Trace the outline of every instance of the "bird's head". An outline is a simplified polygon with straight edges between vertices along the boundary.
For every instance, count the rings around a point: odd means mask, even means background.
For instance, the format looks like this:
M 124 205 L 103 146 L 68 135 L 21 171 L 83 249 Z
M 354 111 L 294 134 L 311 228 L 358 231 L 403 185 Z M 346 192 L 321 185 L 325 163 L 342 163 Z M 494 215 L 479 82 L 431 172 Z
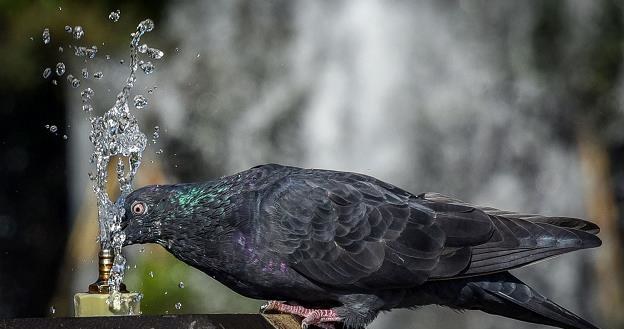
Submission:
M 171 200 L 171 196 L 173 188 L 171 185 L 151 185 L 136 190 L 129 194 L 124 203 L 125 213 L 122 222 L 122 229 L 126 235 L 125 245 L 140 243 L 151 243 L 160 242 L 163 238 L 163 226 L 171 219 L 173 207 Z

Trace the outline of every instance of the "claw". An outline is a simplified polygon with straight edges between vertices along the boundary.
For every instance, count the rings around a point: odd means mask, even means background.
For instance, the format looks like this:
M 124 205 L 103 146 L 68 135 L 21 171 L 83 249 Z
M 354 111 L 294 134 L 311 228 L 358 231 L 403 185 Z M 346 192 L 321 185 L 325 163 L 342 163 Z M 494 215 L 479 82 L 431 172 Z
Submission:
M 281 302 L 275 301 L 268 301 L 260 307 L 260 313 L 266 313 L 270 311 L 277 310 L 279 310 L 278 305 Z
M 343 321 L 333 309 L 308 309 L 299 305 L 291 305 L 278 301 L 268 301 L 260 307 L 260 312 L 265 313 L 271 311 L 276 311 L 282 313 L 291 314 L 303 317 L 301 324 L 301 329 L 309 329 L 310 326 L 315 326 L 322 329 L 335 329 L 333 322 Z

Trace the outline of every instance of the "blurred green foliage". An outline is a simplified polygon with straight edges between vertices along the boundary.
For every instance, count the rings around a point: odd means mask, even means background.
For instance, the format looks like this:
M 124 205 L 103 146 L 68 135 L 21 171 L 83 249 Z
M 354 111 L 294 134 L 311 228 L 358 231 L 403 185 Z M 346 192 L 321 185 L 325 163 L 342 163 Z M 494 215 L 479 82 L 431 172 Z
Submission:
M 161 247 L 156 245 L 142 245 L 125 251 L 130 258 L 129 266 L 124 281 L 130 290 L 140 291 L 144 296 L 141 303 L 142 314 L 173 314 L 196 313 L 252 313 L 257 312 L 262 302 L 240 296 L 200 271 L 185 264 L 175 258 Z M 176 309 L 175 303 L 181 303 L 181 309 Z M 179 287 L 181 281 L 184 288 Z

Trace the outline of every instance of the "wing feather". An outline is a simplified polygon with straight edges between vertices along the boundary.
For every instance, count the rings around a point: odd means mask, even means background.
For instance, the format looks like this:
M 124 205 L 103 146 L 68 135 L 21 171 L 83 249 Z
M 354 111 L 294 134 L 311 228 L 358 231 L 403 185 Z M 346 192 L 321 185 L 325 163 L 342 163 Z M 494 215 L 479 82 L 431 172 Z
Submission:
M 445 280 L 504 271 L 567 252 L 599 245 L 600 241 L 594 234 L 598 232 L 598 226 L 580 219 L 523 214 L 476 206 L 436 193 L 424 193 L 416 196 L 396 187 L 365 175 L 343 172 L 289 168 L 289 174 L 283 174 L 263 191 L 259 204 L 259 224 L 258 237 L 267 251 L 285 260 L 290 267 L 308 279 L 327 286 L 372 289 L 416 286 L 428 280 Z

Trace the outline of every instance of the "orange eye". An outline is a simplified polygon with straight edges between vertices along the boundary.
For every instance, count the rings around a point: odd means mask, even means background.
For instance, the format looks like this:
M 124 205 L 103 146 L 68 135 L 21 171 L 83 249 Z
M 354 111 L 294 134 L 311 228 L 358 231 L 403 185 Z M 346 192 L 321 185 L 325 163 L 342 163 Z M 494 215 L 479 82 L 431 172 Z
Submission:
M 145 203 L 143 202 L 138 201 L 134 203 L 131 208 L 132 213 L 136 215 L 141 215 L 145 213 L 147 207 Z

